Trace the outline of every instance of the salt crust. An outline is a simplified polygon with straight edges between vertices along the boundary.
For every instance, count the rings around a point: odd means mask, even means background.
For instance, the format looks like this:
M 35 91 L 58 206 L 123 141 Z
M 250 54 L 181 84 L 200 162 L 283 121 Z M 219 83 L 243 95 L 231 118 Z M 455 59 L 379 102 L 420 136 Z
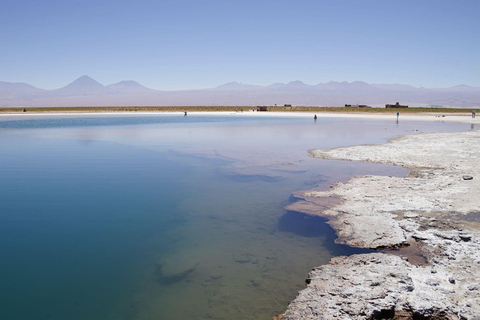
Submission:
M 376 253 L 333 258 L 329 264 L 316 268 L 309 274 L 308 285 L 289 306 L 282 319 L 377 319 L 390 318 L 403 319 L 429 317 L 433 319 L 480 319 L 480 223 L 479 219 L 480 205 L 479 193 L 480 187 L 480 131 L 469 131 L 457 133 L 441 133 L 404 136 L 383 145 L 358 146 L 325 150 L 312 150 L 311 155 L 315 158 L 373 162 L 403 166 L 412 170 L 407 177 L 360 176 L 326 191 L 306 191 L 300 197 L 309 214 L 315 214 L 315 199 L 333 197 L 344 200 L 337 205 L 326 210 L 317 210 L 318 214 L 328 217 L 339 237 L 337 242 L 364 248 L 396 248 L 414 241 L 420 246 L 428 265 L 414 265 L 402 258 L 385 253 Z M 465 175 L 472 176 L 473 180 L 464 180 Z

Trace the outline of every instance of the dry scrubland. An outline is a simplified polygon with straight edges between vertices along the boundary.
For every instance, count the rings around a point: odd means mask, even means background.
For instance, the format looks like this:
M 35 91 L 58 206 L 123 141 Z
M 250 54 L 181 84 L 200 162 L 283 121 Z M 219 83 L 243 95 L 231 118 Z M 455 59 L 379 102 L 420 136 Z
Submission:
M 245 111 L 256 109 L 254 106 L 184 106 L 180 107 L 176 106 L 168 106 L 124 107 L 120 106 L 116 107 L 80 107 L 34 107 L 26 108 L 27 113 L 67 112 L 185 112 L 183 111 L 192 112 L 197 111 L 210 112 L 232 112 L 243 109 Z M 454 114 L 471 112 L 471 109 L 449 108 L 362 108 L 340 107 L 323 107 L 301 106 L 292 107 L 274 106 L 268 106 L 268 111 L 281 112 L 319 112 L 362 113 L 372 113 L 395 114 L 398 112 L 411 114 L 420 113 L 445 113 Z M 23 113 L 24 108 L 0 108 L 0 113 Z

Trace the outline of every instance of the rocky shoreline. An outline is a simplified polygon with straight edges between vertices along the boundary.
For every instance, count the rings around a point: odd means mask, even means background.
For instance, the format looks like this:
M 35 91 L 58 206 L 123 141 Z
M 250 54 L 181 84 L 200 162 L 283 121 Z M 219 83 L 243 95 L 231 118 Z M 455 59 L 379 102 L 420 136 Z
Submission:
M 314 269 L 308 276 L 306 289 L 302 290 L 279 319 L 480 319 L 480 193 L 480 131 L 474 130 L 468 132 L 427 134 L 406 136 L 395 139 L 384 145 L 371 145 L 309 151 L 314 158 L 373 162 L 403 166 L 410 170 L 410 174 L 403 178 L 379 176 L 361 176 L 344 183 L 339 183 L 327 191 L 306 191 L 297 194 L 299 201 L 287 207 L 288 210 L 320 215 L 329 218 L 329 224 L 336 230 L 338 237 L 336 242 L 362 248 L 399 250 L 334 258 L 326 265 Z M 327 209 L 321 203 L 334 199 L 337 203 Z M 422 263 L 418 263 L 413 256 L 422 256 Z

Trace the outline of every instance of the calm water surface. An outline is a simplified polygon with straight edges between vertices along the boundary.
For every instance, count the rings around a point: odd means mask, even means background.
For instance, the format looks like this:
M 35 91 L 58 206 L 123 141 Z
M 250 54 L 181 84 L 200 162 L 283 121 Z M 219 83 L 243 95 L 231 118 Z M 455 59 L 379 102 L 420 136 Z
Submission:
M 313 120 L 309 119 L 227 116 L 53 116 L 0 118 L 0 319 L 268 319 L 281 312 L 304 286 L 304 280 L 311 268 L 325 263 L 333 256 L 359 252 L 351 248 L 334 244 L 335 234 L 323 219 L 286 211 L 282 208 L 291 202 L 293 191 L 325 187 L 359 174 L 403 175 L 407 171 L 397 167 L 360 163 L 318 160 L 309 158 L 306 150 L 357 144 L 381 143 L 392 137 L 408 133 L 468 130 L 467 125 L 432 122 L 404 122 L 334 118 Z

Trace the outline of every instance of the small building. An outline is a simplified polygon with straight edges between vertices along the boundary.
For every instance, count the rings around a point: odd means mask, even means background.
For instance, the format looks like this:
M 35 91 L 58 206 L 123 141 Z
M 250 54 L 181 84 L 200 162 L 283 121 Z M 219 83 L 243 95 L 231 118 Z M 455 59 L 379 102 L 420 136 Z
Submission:
M 284 104 L 284 107 L 290 107 L 291 109 L 292 105 L 290 104 Z
M 387 108 L 408 108 L 408 106 L 406 105 L 400 105 L 399 102 L 395 102 L 397 103 L 393 105 L 391 104 L 386 104 L 385 108 L 386 107 Z
M 264 112 L 268 111 L 268 107 L 264 106 L 257 106 L 257 111 L 266 111 Z

